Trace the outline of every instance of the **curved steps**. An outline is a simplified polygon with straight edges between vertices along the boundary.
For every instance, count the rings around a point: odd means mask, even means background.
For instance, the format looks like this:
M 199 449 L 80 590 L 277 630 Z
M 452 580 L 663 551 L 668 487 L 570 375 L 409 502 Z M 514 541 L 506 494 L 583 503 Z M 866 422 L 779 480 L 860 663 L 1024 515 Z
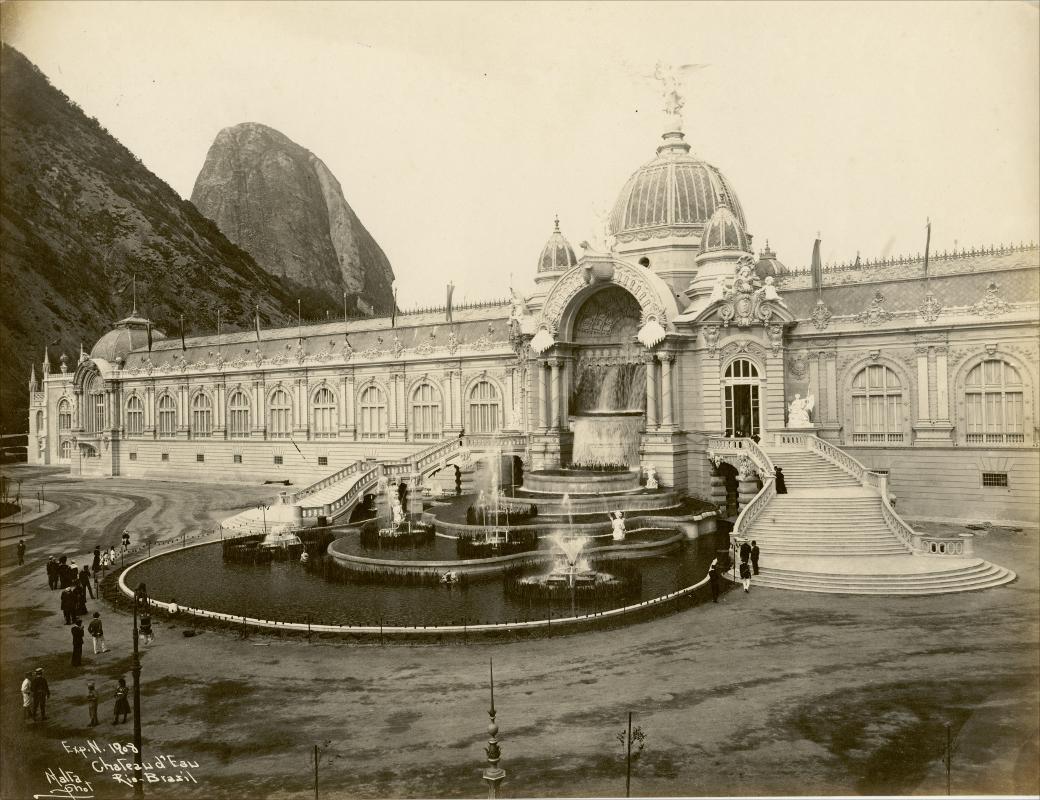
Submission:
M 759 575 L 752 578 L 752 590 L 756 586 L 817 593 L 873 595 L 929 595 L 971 591 L 999 586 L 1015 580 L 1016 575 L 1010 570 L 980 559 L 948 559 L 923 556 L 896 556 L 897 559 L 929 560 L 935 565 L 926 571 L 905 572 L 869 573 L 804 571 L 795 569 L 763 567 Z M 961 562 L 957 564 L 947 564 L 947 560 Z

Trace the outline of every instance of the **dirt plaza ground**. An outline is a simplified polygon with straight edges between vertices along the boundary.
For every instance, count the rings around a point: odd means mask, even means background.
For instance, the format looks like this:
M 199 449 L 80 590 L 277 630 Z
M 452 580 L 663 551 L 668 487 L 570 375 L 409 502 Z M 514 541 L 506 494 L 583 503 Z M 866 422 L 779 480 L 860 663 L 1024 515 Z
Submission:
M 487 793 L 479 774 L 485 762 L 488 659 L 494 657 L 505 796 L 623 796 L 624 767 L 616 737 L 631 710 L 647 744 L 633 771 L 633 795 L 874 794 L 946 794 L 946 771 L 942 761 L 948 723 L 953 738 L 952 793 L 1037 794 L 1040 704 L 1040 551 L 1037 531 L 993 528 L 977 538 L 977 554 L 1018 572 L 1018 581 L 987 591 L 920 598 L 833 596 L 754 588 L 659 619 L 621 629 L 504 643 L 402 645 L 235 635 L 211 630 L 189 639 L 167 618 L 156 618 L 157 641 L 143 656 L 142 699 L 146 762 L 161 753 L 176 759 L 164 774 L 190 773 L 194 781 L 149 784 L 151 797 L 313 798 L 313 746 L 323 745 L 319 771 L 320 797 L 479 797 Z M 15 548 L 20 529 L 4 527 L 0 560 L 3 694 L 0 795 L 4 800 L 52 793 L 63 774 L 91 782 L 96 798 L 132 797 L 132 789 L 91 768 L 91 761 L 70 748 L 131 742 L 133 726 L 110 723 L 115 678 L 130 677 L 131 621 L 126 611 L 88 599 L 88 609 L 102 611 L 111 652 L 94 657 L 88 639 L 82 667 L 70 667 L 70 637 L 43 571 L 47 555 L 67 554 L 84 563 L 95 544 L 116 544 L 123 529 L 154 539 L 194 533 L 238 509 L 274 496 L 274 489 L 175 482 L 73 479 L 60 470 L 8 467 L 4 473 L 23 480 L 22 497 L 35 497 L 40 485 L 57 510 L 25 525 L 27 564 L 18 567 Z M 18 686 L 26 669 L 44 667 L 52 692 L 47 723 L 23 723 Z M 100 727 L 87 728 L 86 683 L 93 678 L 101 694 Z

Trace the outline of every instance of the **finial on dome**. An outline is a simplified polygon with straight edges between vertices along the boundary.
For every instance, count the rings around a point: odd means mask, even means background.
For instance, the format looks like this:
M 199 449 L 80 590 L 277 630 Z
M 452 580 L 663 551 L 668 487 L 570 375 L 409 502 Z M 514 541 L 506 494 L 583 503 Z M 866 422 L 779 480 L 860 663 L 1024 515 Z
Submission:
M 559 233 L 560 231 L 558 214 L 554 216 L 554 232 Z

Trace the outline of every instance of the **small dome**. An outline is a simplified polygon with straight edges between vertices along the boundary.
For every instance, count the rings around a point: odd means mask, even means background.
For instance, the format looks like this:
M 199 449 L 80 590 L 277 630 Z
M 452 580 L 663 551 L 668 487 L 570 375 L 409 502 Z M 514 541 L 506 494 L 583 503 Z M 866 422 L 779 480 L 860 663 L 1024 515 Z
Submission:
M 734 251 L 750 252 L 750 239 L 739 219 L 729 208 L 726 203 L 722 202 L 706 224 L 701 238 L 700 253 L 705 253 L 719 251 Z
M 125 358 L 127 354 L 135 350 L 147 347 L 148 343 L 148 329 L 151 324 L 149 320 L 133 315 L 116 323 L 115 328 L 102 336 L 95 344 L 90 353 L 90 357 L 103 359 L 114 364 L 117 359 Z M 156 341 L 166 338 L 161 332 L 152 329 L 152 341 Z
M 788 273 L 788 268 L 776 259 L 776 254 L 770 248 L 767 239 L 765 247 L 759 254 L 759 259 L 755 267 L 755 272 L 759 279 L 763 280 L 767 277 L 772 277 L 778 281 Z
M 740 204 L 729 182 L 716 167 L 689 154 L 690 149 L 681 131 L 669 131 L 663 135 L 663 143 L 657 148 L 657 156 L 634 172 L 619 194 L 610 218 L 610 231 L 621 241 L 660 235 L 698 235 L 722 202 L 729 205 L 742 227 L 746 225 Z
M 556 218 L 553 232 L 542 251 L 538 264 L 538 273 L 564 271 L 578 264 L 574 251 L 570 244 L 565 238 L 560 231 L 558 218 Z

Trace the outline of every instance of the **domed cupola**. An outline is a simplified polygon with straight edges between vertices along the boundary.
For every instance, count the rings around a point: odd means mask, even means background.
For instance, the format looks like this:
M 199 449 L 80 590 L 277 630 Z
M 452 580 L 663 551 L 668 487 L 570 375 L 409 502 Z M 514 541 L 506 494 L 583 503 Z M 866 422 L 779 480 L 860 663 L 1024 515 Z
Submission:
M 117 322 L 114 328 L 102 336 L 95 344 L 90 353 L 90 359 L 102 359 L 114 365 L 118 359 L 125 359 L 126 355 L 135 350 L 148 347 L 148 330 L 151 325 L 150 321 L 137 315 L 136 310 L 132 315 Z M 166 338 L 163 334 L 153 329 L 151 334 L 154 342 Z
M 765 247 L 760 253 L 755 268 L 755 272 L 759 279 L 763 280 L 767 277 L 773 277 L 778 284 L 788 272 L 788 268 L 778 260 L 774 251 L 772 251 L 767 240 Z
M 728 181 L 716 167 L 692 155 L 681 131 L 671 130 L 662 135 L 662 143 L 657 149 L 657 156 L 634 172 L 620 192 L 610 218 L 610 230 L 620 245 L 637 240 L 644 241 L 655 238 L 700 236 L 705 225 L 723 201 L 729 206 L 743 229 L 747 225 L 737 196 Z
M 700 254 L 728 251 L 751 252 L 750 236 L 746 233 L 741 222 L 728 206 L 726 200 L 722 199 L 717 208 L 705 226 L 701 237 Z
M 538 261 L 536 282 L 543 282 L 547 280 L 554 280 L 563 272 L 577 265 L 578 260 L 572 247 L 560 230 L 558 217 L 554 222 L 554 229 L 542 251 Z

